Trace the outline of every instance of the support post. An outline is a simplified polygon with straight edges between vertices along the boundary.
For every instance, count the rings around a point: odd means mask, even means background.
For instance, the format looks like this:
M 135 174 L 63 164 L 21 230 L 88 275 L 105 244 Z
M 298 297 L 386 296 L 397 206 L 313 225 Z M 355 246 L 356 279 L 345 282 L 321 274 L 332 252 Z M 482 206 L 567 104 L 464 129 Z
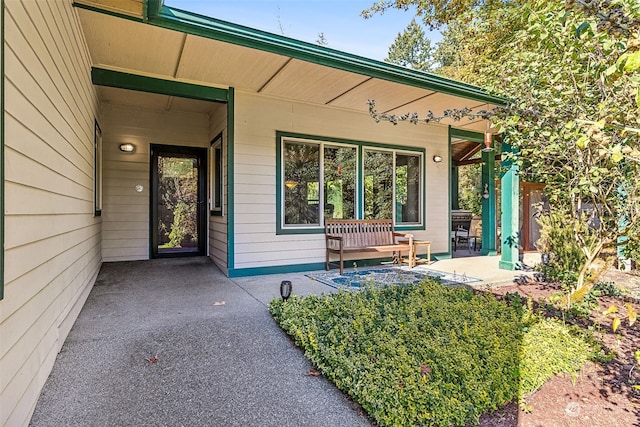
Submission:
M 459 168 L 452 164 L 451 167 L 451 210 L 458 210 L 459 208 Z
M 501 248 L 501 258 L 499 264 L 499 268 L 507 270 L 514 270 L 520 267 L 519 255 L 519 166 L 503 154 L 501 181 L 501 236 L 500 240 Z M 502 153 L 517 153 L 517 149 L 509 144 L 503 142 L 502 147 Z
M 482 152 L 482 169 L 481 173 L 482 193 L 482 242 L 481 255 L 497 255 L 496 244 L 496 211 L 495 188 L 495 154 L 492 150 L 491 152 Z M 484 198 L 485 188 L 488 194 L 488 198 Z

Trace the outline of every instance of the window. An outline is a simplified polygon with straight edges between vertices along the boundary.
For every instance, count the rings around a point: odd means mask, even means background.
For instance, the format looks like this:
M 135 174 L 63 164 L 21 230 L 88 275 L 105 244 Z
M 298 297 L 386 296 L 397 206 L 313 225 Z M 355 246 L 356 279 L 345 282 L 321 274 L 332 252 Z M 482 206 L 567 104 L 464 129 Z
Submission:
M 361 143 L 349 141 L 322 141 L 286 135 L 278 133 L 279 181 L 278 232 L 308 232 L 312 229 L 323 230 L 324 218 L 341 219 L 366 218 L 394 218 L 397 225 L 417 226 L 422 225 L 422 186 L 423 152 L 372 147 Z M 362 156 L 358 155 L 359 147 L 363 147 Z
M 396 153 L 395 158 L 395 193 L 396 223 L 416 224 L 420 223 L 421 189 L 421 159 L 419 155 L 412 154 Z
M 385 151 L 366 149 L 364 153 L 364 219 L 395 218 L 395 224 L 421 224 L 421 155 L 390 151 Z
M 211 215 L 223 215 L 223 162 L 222 139 L 222 133 L 220 133 L 212 140 L 209 152 L 210 176 L 211 181 L 210 186 L 210 210 Z
M 324 218 L 355 218 L 356 148 L 322 143 L 289 140 L 284 142 L 283 153 L 284 174 L 283 181 L 284 205 L 284 226 L 305 226 L 312 225 L 319 226 L 324 223 Z M 322 205 L 322 216 L 320 211 Z
M 102 204 L 102 186 L 103 176 L 102 153 L 102 136 L 101 129 L 96 119 L 94 122 L 94 216 L 101 216 Z
M 357 156 L 355 147 L 343 147 L 327 145 L 325 143 L 323 152 L 324 160 L 323 166 L 324 198 L 324 218 L 339 219 L 351 219 L 355 218 L 356 195 L 356 162 Z
M 391 152 L 370 151 L 368 150 L 364 152 L 364 219 L 373 219 L 392 218 L 393 206 L 393 156 Z

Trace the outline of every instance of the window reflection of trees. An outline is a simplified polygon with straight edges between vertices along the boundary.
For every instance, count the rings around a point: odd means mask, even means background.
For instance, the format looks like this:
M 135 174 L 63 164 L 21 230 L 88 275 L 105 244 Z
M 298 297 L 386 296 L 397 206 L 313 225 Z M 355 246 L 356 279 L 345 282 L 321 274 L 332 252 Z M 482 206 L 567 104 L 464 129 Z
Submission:
M 395 223 L 420 223 L 420 200 L 421 156 L 397 153 L 394 160 L 394 154 L 390 152 L 367 150 L 364 155 L 364 169 L 365 181 L 364 204 L 365 210 L 364 214 L 366 219 L 374 219 L 393 218 L 393 213 L 395 208 Z M 395 207 L 394 205 L 394 184 L 395 186 Z
M 324 149 L 324 181 L 325 203 L 324 214 L 325 218 L 341 219 L 351 219 L 355 218 L 355 203 L 356 191 L 355 187 L 356 177 L 356 152 L 354 148 L 348 147 L 334 147 L 326 146 Z
M 319 145 L 293 142 L 286 142 L 284 150 L 284 178 L 285 224 L 314 224 L 319 225 L 319 166 L 320 162 L 319 153 Z
M 364 156 L 364 172 L 365 180 L 364 203 L 364 219 L 387 219 L 393 217 L 393 156 L 391 152 L 365 151 Z
M 286 142 L 284 146 L 284 202 L 285 225 L 306 224 L 314 224 L 319 225 L 319 207 L 322 202 L 324 206 L 323 216 L 329 218 L 355 218 L 356 182 L 356 151 L 354 147 L 322 146 L 323 162 L 322 178 L 323 182 L 323 194 L 320 193 L 320 159 L 321 145 L 312 143 Z
M 420 212 L 420 157 L 415 155 L 397 154 L 396 157 L 396 223 L 418 223 L 420 220 L 419 216 Z
M 281 185 L 284 197 L 283 215 L 284 225 L 320 225 L 324 218 L 343 219 L 359 218 L 357 211 L 359 161 L 356 147 L 328 142 L 315 143 L 297 140 L 283 140 L 283 172 Z M 368 219 L 394 218 L 396 223 L 419 224 L 421 220 L 422 155 L 388 150 L 365 148 L 360 166 L 363 168 L 362 199 L 363 218 Z

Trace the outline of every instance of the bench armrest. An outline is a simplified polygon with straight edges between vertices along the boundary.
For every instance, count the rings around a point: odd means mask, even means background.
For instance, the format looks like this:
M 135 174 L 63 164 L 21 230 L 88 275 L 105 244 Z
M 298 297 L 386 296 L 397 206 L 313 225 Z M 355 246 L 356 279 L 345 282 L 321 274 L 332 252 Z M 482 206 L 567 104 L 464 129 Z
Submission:
M 342 250 L 344 242 L 343 236 L 339 236 L 326 234 L 325 236 L 326 238 L 326 242 L 327 248 L 335 249 L 337 244 L 337 249 L 338 249 Z
M 393 235 L 396 238 L 399 238 L 408 239 L 408 243 L 411 247 L 413 244 L 414 235 L 409 233 L 408 234 L 396 232 L 394 232 Z M 396 240 L 397 243 L 397 239 Z

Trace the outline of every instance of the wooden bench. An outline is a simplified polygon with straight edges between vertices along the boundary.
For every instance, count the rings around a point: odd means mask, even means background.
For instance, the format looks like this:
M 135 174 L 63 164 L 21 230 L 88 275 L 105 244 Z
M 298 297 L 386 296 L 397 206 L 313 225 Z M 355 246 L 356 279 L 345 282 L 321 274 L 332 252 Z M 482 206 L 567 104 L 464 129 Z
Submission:
M 359 220 L 351 219 L 325 219 L 326 250 L 326 270 L 330 270 L 330 265 L 339 266 L 341 275 L 343 273 L 344 253 L 369 252 L 393 253 L 395 259 L 398 263 L 402 262 L 402 252 L 406 251 L 409 255 L 409 263 L 412 268 L 413 249 L 413 234 L 395 233 L 392 219 Z M 339 254 L 339 264 L 330 261 L 330 254 Z M 406 239 L 399 243 L 398 238 Z

